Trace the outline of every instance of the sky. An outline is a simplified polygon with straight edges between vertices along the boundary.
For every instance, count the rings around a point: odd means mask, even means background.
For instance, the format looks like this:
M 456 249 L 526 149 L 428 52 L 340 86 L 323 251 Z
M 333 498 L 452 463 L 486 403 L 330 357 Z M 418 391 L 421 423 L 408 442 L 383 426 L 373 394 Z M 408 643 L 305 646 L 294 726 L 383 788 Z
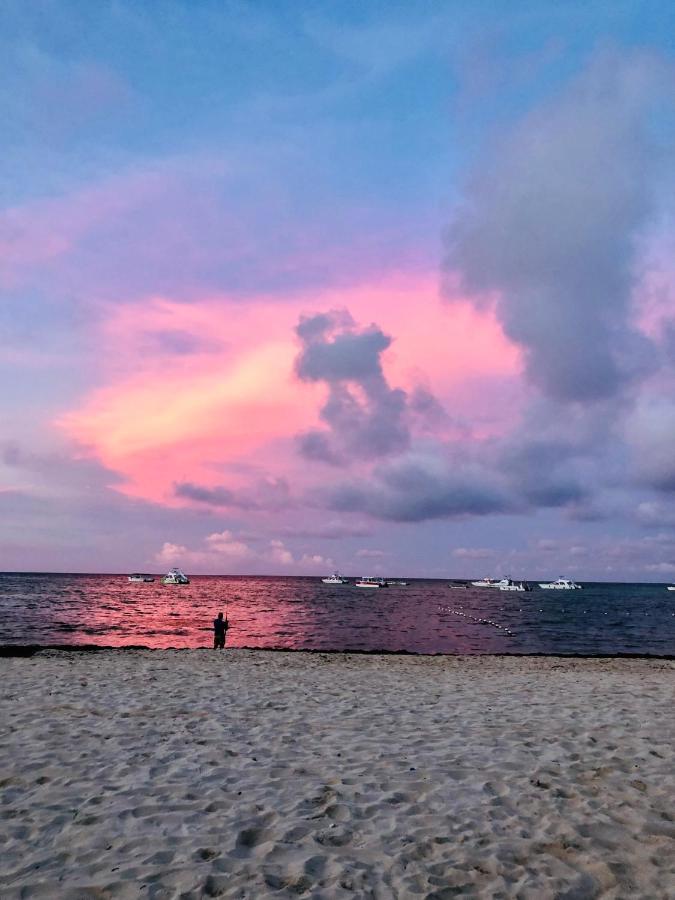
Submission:
M 667 2 L 348 2 L 276 2 L 4 0 L 0 16 L 0 571 L 161 572 L 177 564 L 192 574 L 378 574 L 456 578 L 487 575 L 664 582 L 675 580 L 675 9 Z

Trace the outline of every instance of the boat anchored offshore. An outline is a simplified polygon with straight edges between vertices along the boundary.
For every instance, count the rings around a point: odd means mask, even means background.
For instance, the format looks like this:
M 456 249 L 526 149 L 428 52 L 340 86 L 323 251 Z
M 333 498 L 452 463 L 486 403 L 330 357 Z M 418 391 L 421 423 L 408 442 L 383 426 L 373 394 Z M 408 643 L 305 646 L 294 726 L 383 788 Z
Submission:
M 531 587 L 525 582 L 515 582 L 510 579 L 502 579 L 498 585 L 499 590 L 504 591 L 510 591 L 521 592 L 530 591 Z
M 355 587 L 374 589 L 385 587 L 387 583 L 382 579 L 378 579 L 370 577 L 360 577 L 355 583 Z
M 154 576 L 145 575 L 134 573 L 128 576 L 128 582 L 133 583 L 147 583 L 154 582 Z
M 582 589 L 580 585 L 570 580 L 561 577 L 552 582 L 546 583 L 539 583 L 539 587 L 542 589 L 553 590 L 575 590 Z
M 667 588 L 668 591 L 675 591 L 675 585 L 668 585 Z
M 499 587 L 500 582 L 498 579 L 488 578 L 487 577 L 480 580 L 470 582 L 471 585 L 475 587 L 486 588 L 495 588 Z
M 162 580 L 165 585 L 185 585 L 190 583 L 189 578 L 178 568 L 172 568 Z
M 324 584 L 348 584 L 349 580 L 336 572 L 332 575 L 321 579 Z

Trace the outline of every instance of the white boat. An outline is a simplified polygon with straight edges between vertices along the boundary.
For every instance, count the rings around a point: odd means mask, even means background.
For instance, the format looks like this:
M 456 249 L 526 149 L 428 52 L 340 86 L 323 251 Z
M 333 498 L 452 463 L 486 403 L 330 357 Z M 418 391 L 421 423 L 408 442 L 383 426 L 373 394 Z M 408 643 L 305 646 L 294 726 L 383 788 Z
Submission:
M 190 583 L 189 578 L 178 568 L 172 568 L 162 580 L 165 585 L 185 585 Z
M 456 581 L 454 582 L 450 582 L 447 586 L 451 589 L 468 589 L 469 585 L 465 582 L 460 582 Z
M 523 592 L 531 590 L 528 584 L 524 582 L 515 582 L 508 579 L 501 580 L 498 585 L 500 591 L 508 591 Z
M 399 580 L 387 580 L 386 582 L 386 586 L 408 586 L 408 582 Z
M 370 577 L 361 577 L 355 582 L 355 586 L 360 588 L 377 589 L 386 586 L 386 581 L 385 583 L 382 579 L 378 579 Z
M 475 587 L 488 588 L 498 588 L 500 584 L 500 580 L 496 579 L 489 578 L 485 578 L 477 581 L 472 581 L 470 584 Z
M 332 575 L 321 579 L 324 584 L 348 584 L 349 580 L 336 572 Z
M 539 583 L 539 587 L 542 589 L 553 590 L 573 590 L 582 589 L 580 585 L 568 579 L 566 579 L 561 577 L 550 583 Z
M 668 587 L 667 585 L 667 590 L 670 591 L 675 591 L 675 585 L 669 585 Z
M 147 583 L 154 582 L 154 576 L 145 575 L 134 573 L 128 576 L 128 582 L 133 583 Z

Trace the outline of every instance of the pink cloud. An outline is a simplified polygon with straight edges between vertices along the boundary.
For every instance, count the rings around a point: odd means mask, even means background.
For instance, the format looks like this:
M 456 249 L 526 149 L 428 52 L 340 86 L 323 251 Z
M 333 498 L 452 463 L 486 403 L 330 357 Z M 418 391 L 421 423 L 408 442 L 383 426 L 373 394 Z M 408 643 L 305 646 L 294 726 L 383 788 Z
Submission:
M 229 467 L 234 482 L 245 477 L 235 469 L 256 466 L 280 475 L 292 470 L 303 479 L 307 474 L 296 458 L 293 437 L 315 424 L 324 393 L 321 386 L 300 383 L 293 373 L 298 347 L 294 330 L 301 314 L 339 307 L 349 308 L 362 323 L 375 322 L 395 339 L 382 360 L 390 383 L 408 389 L 423 381 L 441 400 L 452 395 L 455 414 L 463 386 L 475 379 L 497 383 L 517 381 L 520 363 L 518 353 L 504 338 L 491 313 L 460 304 L 444 305 L 437 298 L 436 278 L 393 274 L 374 283 L 285 299 L 262 296 L 249 297 L 244 304 L 218 295 L 187 304 L 160 297 L 111 309 L 93 337 L 100 351 L 100 386 L 93 388 L 78 407 L 61 416 L 59 423 L 71 438 L 86 446 L 108 468 L 124 476 L 124 493 L 166 503 L 180 503 L 173 495 L 174 483 L 189 481 L 211 486 L 223 483 L 223 471 Z M 464 396 L 460 412 L 476 419 L 494 417 L 479 436 L 505 427 L 498 409 L 484 410 L 480 395 Z
M 166 271 L 176 282 L 180 272 L 205 266 L 217 253 L 225 260 L 241 252 L 247 240 L 238 216 L 227 204 L 217 205 L 212 190 L 206 190 L 207 179 L 226 179 L 232 170 L 228 163 L 209 154 L 195 158 L 172 157 L 120 171 L 103 179 L 75 186 L 60 195 L 38 198 L 0 211 L 0 287 L 12 287 L 27 282 L 48 285 L 52 294 L 56 288 L 76 293 L 88 301 L 104 297 L 126 298 L 136 293 L 138 286 Z M 214 228 L 219 229 L 220 240 L 216 246 Z
M 229 148 L 227 154 L 199 153 L 172 156 L 126 169 L 100 180 L 73 186 L 59 196 L 43 197 L 0 211 L 0 288 L 27 284 L 47 290 L 51 298 L 63 296 L 91 305 L 92 300 L 125 301 L 158 292 L 199 300 L 209 289 L 222 288 L 242 296 L 270 288 L 280 295 L 295 291 L 298 285 L 343 284 L 380 270 L 395 248 L 404 242 L 393 224 L 370 220 L 376 214 L 357 209 L 334 210 L 326 217 L 326 200 L 318 189 L 316 201 L 297 218 L 287 184 L 304 179 L 295 161 L 280 154 L 271 162 L 269 148 Z M 408 247 L 398 255 L 408 269 L 428 255 L 420 248 Z M 356 246 L 351 238 L 355 232 L 363 235 Z

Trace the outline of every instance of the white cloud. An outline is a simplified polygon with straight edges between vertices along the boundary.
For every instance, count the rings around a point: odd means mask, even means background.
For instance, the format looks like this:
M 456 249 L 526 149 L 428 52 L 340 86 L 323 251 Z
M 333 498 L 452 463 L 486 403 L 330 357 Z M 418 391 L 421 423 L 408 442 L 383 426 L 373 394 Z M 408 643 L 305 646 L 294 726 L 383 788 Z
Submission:
M 551 552 L 559 548 L 559 544 L 557 541 L 550 539 L 541 539 L 536 542 L 536 548 L 541 551 L 547 552 Z
M 280 539 L 273 539 L 260 551 L 256 551 L 231 531 L 227 530 L 211 533 L 204 538 L 202 547 L 193 548 L 165 541 L 160 551 L 154 556 L 155 561 L 167 566 L 181 565 L 186 567 L 193 566 L 202 571 L 223 571 L 234 572 L 241 571 L 241 564 L 245 561 L 249 570 L 260 571 L 273 570 L 281 566 L 310 574 L 327 571 L 335 567 L 333 560 L 320 554 L 304 553 L 296 557 Z
M 574 545 L 570 547 L 569 552 L 571 556 L 588 556 L 588 548 L 582 545 Z
M 485 548 L 470 548 L 460 547 L 454 549 L 451 554 L 455 557 L 465 559 L 486 559 L 494 557 L 495 551 Z
M 294 566 L 304 571 L 322 571 L 334 567 L 333 560 L 318 554 L 304 554 L 298 558 L 295 558 L 292 553 L 284 544 L 280 539 L 270 541 L 270 550 L 267 555 L 270 560 L 285 566 Z
M 636 517 L 639 523 L 644 525 L 658 527 L 671 526 L 675 526 L 675 505 L 671 503 L 667 504 L 651 501 L 646 501 L 639 504 L 636 510 Z
M 303 568 L 311 568 L 323 570 L 334 569 L 334 563 L 332 559 L 324 557 L 318 554 L 309 555 L 303 554 L 299 561 L 299 565 Z
M 251 549 L 243 542 L 235 539 L 231 531 L 225 530 L 223 531 L 209 535 L 206 539 L 210 551 L 219 555 L 223 555 L 232 558 L 246 558 L 252 555 Z
M 294 559 L 292 553 L 286 548 L 282 541 L 278 540 L 272 540 L 270 543 L 270 547 L 269 558 L 273 561 L 285 566 L 294 564 Z
M 645 568 L 648 571 L 658 573 L 662 573 L 666 574 L 675 572 L 675 563 L 663 562 L 658 563 L 646 565 Z
M 245 543 L 235 538 L 231 531 L 225 531 L 208 535 L 205 539 L 203 548 L 190 548 L 186 546 L 166 541 L 154 558 L 158 563 L 169 566 L 179 565 L 213 569 L 220 569 L 227 561 L 247 559 L 252 559 L 255 555 Z
M 183 559 L 190 553 L 185 546 L 176 544 L 169 542 L 165 542 L 160 550 L 155 556 L 155 561 L 169 565 L 175 564 L 178 560 Z

